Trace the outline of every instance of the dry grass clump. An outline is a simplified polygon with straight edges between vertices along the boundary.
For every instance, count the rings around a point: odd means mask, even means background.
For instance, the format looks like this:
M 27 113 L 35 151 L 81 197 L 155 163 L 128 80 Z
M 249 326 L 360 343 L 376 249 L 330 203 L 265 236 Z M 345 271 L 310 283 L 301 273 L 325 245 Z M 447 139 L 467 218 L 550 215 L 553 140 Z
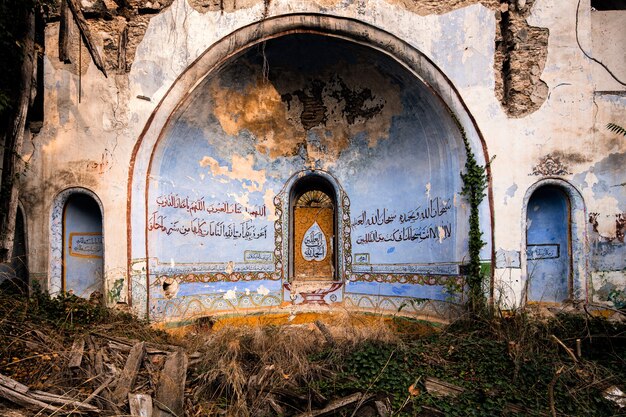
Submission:
M 398 335 L 393 331 L 388 322 L 376 316 L 367 316 L 344 313 L 334 313 L 323 317 L 328 326 L 320 322 L 287 325 L 223 326 L 209 333 L 199 335 L 193 344 L 199 347 L 200 356 L 191 380 L 194 404 L 204 404 L 203 412 L 221 409 L 229 415 L 238 416 L 288 414 L 305 411 L 327 401 L 314 387 L 321 379 L 330 379 L 340 372 L 341 359 L 357 345 L 367 341 L 378 341 L 382 343 L 399 343 Z

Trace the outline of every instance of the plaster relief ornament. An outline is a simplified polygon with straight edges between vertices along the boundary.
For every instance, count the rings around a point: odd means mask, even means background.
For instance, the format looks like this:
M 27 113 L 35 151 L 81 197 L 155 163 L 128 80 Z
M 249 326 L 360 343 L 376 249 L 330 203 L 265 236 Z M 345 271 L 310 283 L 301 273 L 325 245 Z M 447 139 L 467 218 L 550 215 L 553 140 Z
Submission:
M 567 175 L 572 173 L 568 171 L 568 167 L 562 162 L 558 156 L 553 156 L 552 154 L 548 154 L 543 158 L 540 161 L 533 169 L 529 175 L 542 176 L 550 176 Z
M 326 237 L 316 221 L 315 221 L 305 233 L 301 246 L 301 251 L 303 258 L 307 261 L 321 261 L 325 259 L 327 254 L 327 250 Z

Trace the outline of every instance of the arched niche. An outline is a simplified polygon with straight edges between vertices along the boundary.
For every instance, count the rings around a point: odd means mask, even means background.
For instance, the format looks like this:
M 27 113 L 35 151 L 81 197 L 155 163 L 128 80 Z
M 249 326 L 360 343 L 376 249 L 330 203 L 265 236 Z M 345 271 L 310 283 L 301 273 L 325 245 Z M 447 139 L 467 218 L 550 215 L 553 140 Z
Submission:
M 64 190 L 55 197 L 51 212 L 50 225 L 49 291 L 52 296 L 63 291 L 72 291 L 76 296 L 89 297 L 94 291 L 103 292 L 104 251 L 103 220 L 103 209 L 100 200 L 95 193 L 87 189 L 76 187 Z
M 337 199 L 333 185 L 318 175 L 308 175 L 301 178 L 293 185 L 290 195 L 290 222 L 291 230 L 289 234 L 290 248 L 290 266 L 289 281 L 338 281 L 337 245 L 338 223 Z
M 576 188 L 567 181 L 557 178 L 545 178 L 532 185 L 527 191 L 524 199 L 522 215 L 523 222 L 522 265 L 524 284 L 523 302 L 560 303 L 564 301 L 585 299 L 587 286 L 586 231 L 586 218 L 584 200 Z
M 341 182 L 346 199 L 337 192 L 338 210 L 346 203 L 358 207 L 361 221 L 337 213 L 337 231 L 348 228 L 349 242 L 338 241 L 335 277 L 351 284 L 354 294 L 372 296 L 384 283 L 388 297 L 444 297 L 445 281 L 457 275 L 467 247 L 467 219 L 458 194 L 466 149 L 457 122 L 465 130 L 470 147 L 480 162 L 488 160 L 481 136 L 453 85 L 424 55 L 392 35 L 362 23 L 328 16 L 292 15 L 277 17 L 239 30 L 208 49 L 175 83 L 152 116 L 134 150 L 129 181 L 129 271 L 132 288 L 148 288 L 148 295 L 139 290 L 132 297 L 155 319 L 166 319 L 173 303 L 213 306 L 216 300 L 228 300 L 235 310 L 242 307 L 236 298 L 248 300 L 247 309 L 271 307 L 284 301 L 284 283 L 289 280 L 289 193 L 277 200 L 293 176 L 324 172 Z M 161 292 L 162 281 L 173 278 L 182 285 L 176 294 Z M 428 250 L 411 247 L 419 241 L 440 242 Z M 208 287 L 214 293 L 199 300 L 196 295 Z M 372 223 L 382 221 L 381 230 L 366 230 Z M 246 225 L 250 215 L 258 219 L 261 212 L 264 220 Z M 491 236 L 491 224 L 482 227 L 488 241 Z M 377 243 L 393 241 L 399 244 L 383 248 Z M 374 249 L 352 251 L 354 244 Z M 422 220 L 445 216 L 425 225 Z M 358 254 L 359 270 L 351 268 Z M 175 245 L 171 235 L 184 238 Z M 226 236 L 223 242 L 207 239 Z M 426 290 L 412 291 L 420 285 Z
M 14 232 L 12 256 L 8 263 L 4 264 L 0 264 L 0 283 L 6 280 L 13 280 L 13 283 L 19 290 L 26 291 L 29 283 L 28 260 L 28 246 L 26 231 L 26 220 L 21 202 L 18 202 Z

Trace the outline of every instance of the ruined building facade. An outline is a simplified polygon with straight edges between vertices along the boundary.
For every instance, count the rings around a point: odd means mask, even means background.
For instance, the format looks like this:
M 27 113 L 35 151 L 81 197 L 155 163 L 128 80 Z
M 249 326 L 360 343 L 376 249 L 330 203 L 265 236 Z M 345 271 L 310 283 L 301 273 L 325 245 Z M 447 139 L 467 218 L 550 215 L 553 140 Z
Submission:
M 480 209 L 486 296 L 505 309 L 531 302 L 556 303 L 578 301 L 619 308 L 626 304 L 626 138 L 605 128 L 609 122 L 626 125 L 626 10 L 594 10 L 589 0 L 348 0 L 206 0 L 143 1 L 71 0 L 50 11 L 45 24 L 42 67 L 43 123 L 29 130 L 23 154 L 29 165 L 20 187 L 21 242 L 28 259 L 29 278 L 53 293 L 66 290 L 85 297 L 99 290 L 108 305 L 125 304 L 138 314 L 156 321 L 182 321 L 203 315 L 282 311 L 296 307 L 396 312 L 404 304 L 403 312 L 421 315 L 440 314 L 463 279 L 468 261 L 469 203 L 461 193 L 465 161 L 470 152 L 487 170 L 489 182 Z

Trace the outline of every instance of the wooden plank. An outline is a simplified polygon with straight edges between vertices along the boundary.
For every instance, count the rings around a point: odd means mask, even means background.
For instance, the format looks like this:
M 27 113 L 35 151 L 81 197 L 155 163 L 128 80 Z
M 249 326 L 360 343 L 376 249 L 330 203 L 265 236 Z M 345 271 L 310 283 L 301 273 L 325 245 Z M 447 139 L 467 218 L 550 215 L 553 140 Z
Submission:
M 0 386 L 0 396 L 16 404 L 29 409 L 36 410 L 46 410 L 52 412 L 60 412 L 61 410 L 56 407 L 41 401 L 31 398 L 19 392 L 13 390 L 4 386 Z
M 166 354 L 175 352 L 181 347 L 177 346 L 149 342 L 145 342 L 146 350 L 147 354 Z M 116 348 L 121 350 L 123 347 L 119 345 L 125 345 L 131 347 L 140 342 L 139 340 L 120 337 L 111 336 L 106 334 L 94 332 L 90 334 L 100 337 L 117 343 Z
M 322 334 L 328 345 L 332 348 L 336 347 L 336 343 L 332 335 L 329 330 L 320 320 L 315 320 L 315 324 Z
M 424 382 L 424 385 L 428 393 L 434 396 L 438 397 L 453 396 L 453 397 L 458 395 L 465 391 L 463 388 L 435 378 L 431 377 L 427 377 Z
M 34 390 L 29 393 L 29 397 L 49 404 L 61 406 L 66 410 L 72 410 L 72 412 L 82 412 L 99 413 L 102 411 L 94 406 L 73 399 L 68 397 L 53 394 L 41 391 Z
M 78 337 L 80 338 L 75 339 L 72 346 L 70 354 L 70 358 L 68 364 L 69 368 L 73 370 L 80 368 L 82 362 L 84 351 L 85 341 L 83 337 Z
M 390 413 L 389 414 L 389 409 L 386 404 L 382 401 L 375 401 L 374 403 L 379 417 L 389 417 Z
M 129 399 L 130 415 L 133 417 L 152 417 L 153 408 L 152 397 L 146 394 L 129 394 Z
M 69 7 L 72 13 L 88 50 L 96 67 L 107 77 L 107 74 L 102 60 L 94 42 L 91 33 L 80 6 L 77 0 L 66 0 Z
M 27 386 L 20 383 L 7 376 L 0 374 L 0 385 L 12 390 L 13 390 L 22 394 L 26 394 L 29 390 Z
M 184 390 L 188 363 L 188 359 L 185 353 L 179 350 L 168 355 L 160 375 L 156 390 L 153 411 L 153 417 L 180 417 L 184 416 Z
M 65 63 L 69 63 L 71 62 L 69 54 L 70 37 L 71 31 L 71 22 L 70 15 L 68 12 L 68 7 L 66 1 L 62 0 L 60 7 L 60 23 L 58 44 L 59 52 L 59 60 Z
M 105 389 L 107 388 L 114 379 L 114 376 L 109 376 L 106 380 L 87 397 L 83 402 L 86 404 L 90 402 L 96 397 Z
M 120 376 L 117 381 L 117 384 L 112 396 L 112 400 L 119 405 L 123 404 L 127 399 L 128 394 L 133 386 L 145 355 L 145 342 L 139 342 L 131 350 L 129 354 L 125 365 Z
M 117 54 L 118 62 L 118 74 L 125 74 L 127 65 L 127 54 L 128 32 L 128 27 L 126 24 L 119 34 L 118 43 L 118 56 Z
M 330 414 L 344 407 L 360 402 L 362 403 L 366 400 L 374 396 L 368 396 L 364 398 L 363 393 L 356 393 L 349 396 L 338 399 L 330 402 L 329 405 L 322 409 L 309 411 L 304 413 L 299 414 L 295 417 L 318 417 Z

